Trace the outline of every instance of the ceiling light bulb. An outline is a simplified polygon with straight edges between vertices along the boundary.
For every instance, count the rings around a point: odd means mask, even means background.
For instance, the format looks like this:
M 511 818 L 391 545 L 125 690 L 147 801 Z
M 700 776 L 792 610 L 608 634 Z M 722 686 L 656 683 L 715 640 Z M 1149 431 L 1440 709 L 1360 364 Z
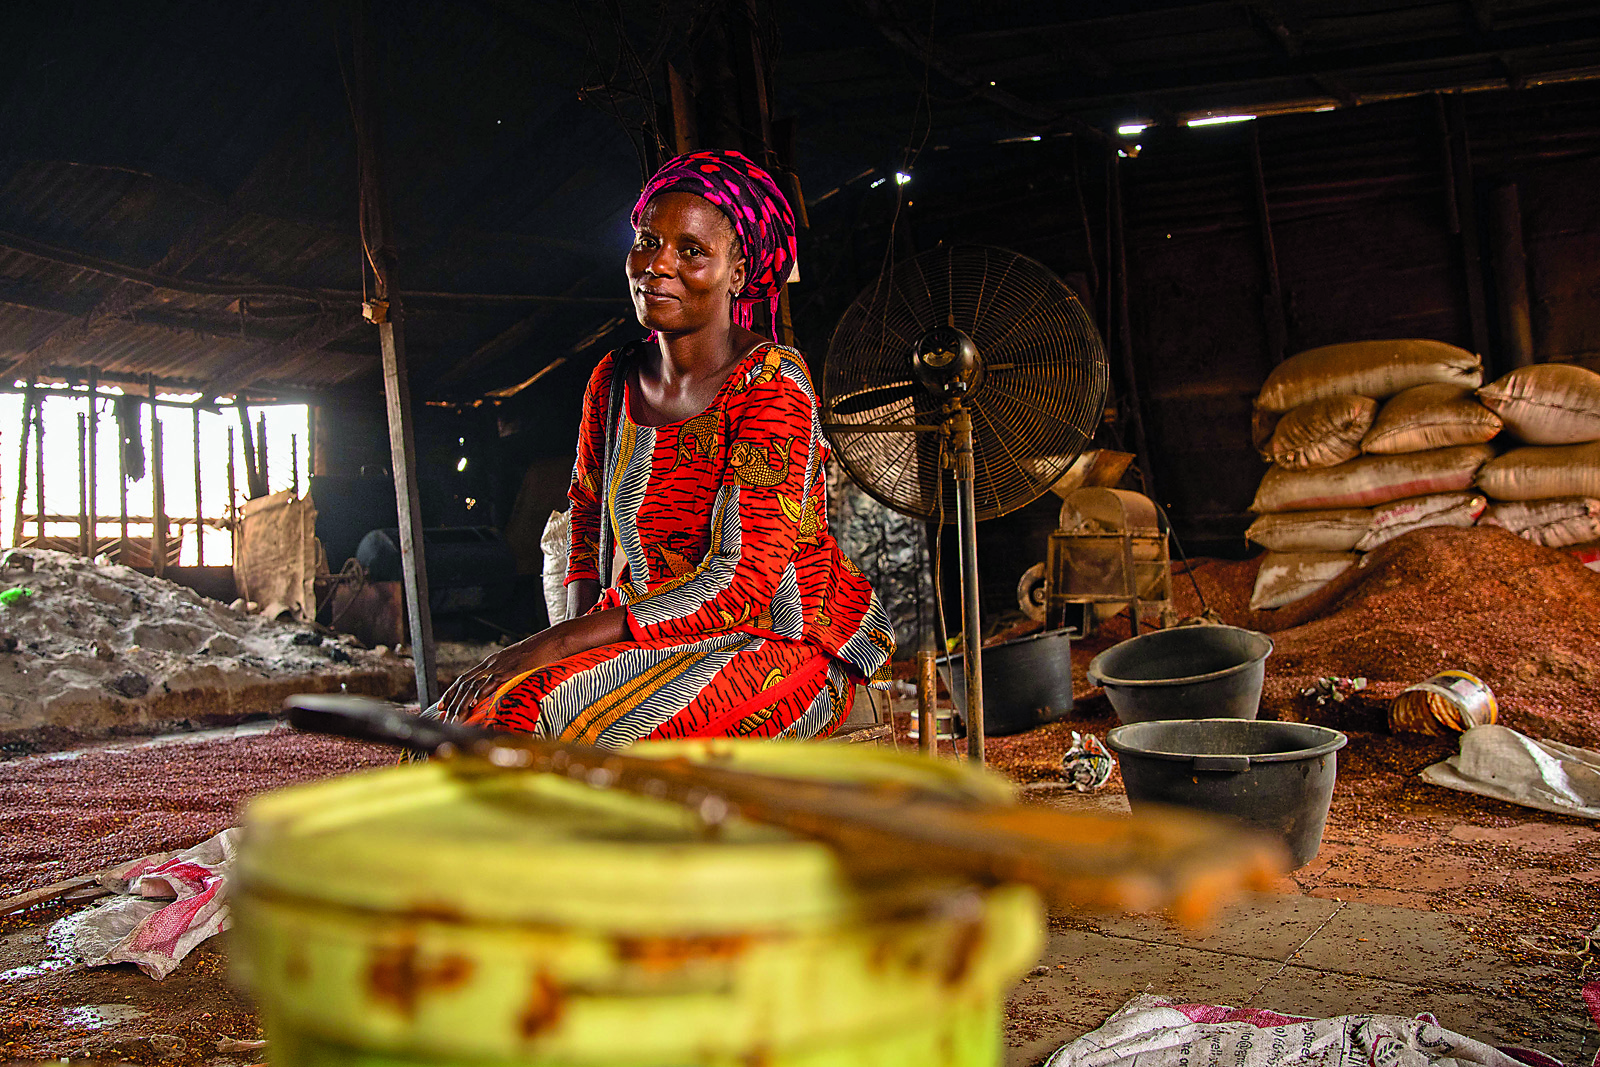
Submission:
M 1149 127 L 1147 123 L 1130 123 L 1118 126 L 1117 133 L 1123 136 L 1135 136 L 1142 132 Z

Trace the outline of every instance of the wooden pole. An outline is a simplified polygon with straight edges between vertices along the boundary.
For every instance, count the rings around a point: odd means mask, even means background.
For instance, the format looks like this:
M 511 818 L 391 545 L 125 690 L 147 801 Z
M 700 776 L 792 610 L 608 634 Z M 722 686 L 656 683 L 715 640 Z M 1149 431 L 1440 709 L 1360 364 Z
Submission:
M 119 417 L 117 421 L 118 429 L 118 446 L 119 536 L 117 562 L 123 565 L 129 565 L 129 529 L 127 494 L 127 442 L 124 436 L 123 422 Z
M 1249 149 L 1254 195 L 1266 277 L 1266 291 L 1263 297 L 1263 322 L 1269 356 L 1273 367 L 1282 362 L 1286 355 L 1287 343 L 1287 327 L 1282 295 L 1281 285 L 1259 141 L 1258 123 L 1253 123 L 1251 130 Z
M 935 654 L 932 650 L 918 650 L 916 658 L 918 673 L 918 749 L 921 754 L 930 756 L 937 755 L 937 678 Z
M 87 416 L 79 412 L 77 419 L 79 459 L 78 485 L 79 491 L 79 556 L 90 556 L 90 532 L 88 508 L 87 479 L 88 470 L 87 455 Z
M 1143 479 L 1143 491 L 1154 499 L 1155 493 L 1150 451 L 1145 429 L 1132 345 L 1130 304 L 1124 231 L 1124 213 L 1121 191 L 1120 168 L 1114 153 L 1110 153 L 1110 218 L 1113 253 L 1111 263 L 1112 279 L 1116 302 L 1115 311 L 1118 358 L 1126 391 L 1125 403 L 1137 453 L 1137 460 Z
M 258 466 L 247 404 L 243 395 L 237 395 L 235 404 L 235 408 L 240 425 L 243 455 L 246 469 L 246 490 L 248 498 L 252 499 L 266 494 L 265 481 Z
M 23 537 L 25 509 L 25 502 L 27 491 L 27 460 L 30 435 L 32 408 L 36 400 L 34 383 L 29 381 L 24 392 L 19 440 L 18 473 L 13 526 L 11 542 L 14 547 L 20 545 Z
M 1452 94 L 1445 108 L 1449 135 L 1457 218 L 1459 223 L 1459 239 L 1467 302 L 1468 320 L 1473 349 L 1484 358 L 1486 379 L 1494 376 L 1490 369 L 1490 344 L 1480 244 L 1479 226 L 1475 200 L 1475 187 L 1464 105 L 1459 94 Z
M 229 427 L 227 433 L 227 500 L 223 515 L 227 519 L 230 542 L 230 565 L 237 565 L 237 530 L 236 507 L 237 503 L 235 435 L 233 427 Z
M 291 482 L 291 490 L 294 497 L 299 497 L 299 464 L 297 435 L 291 434 L 290 438 Z
M 92 365 L 88 370 L 87 382 L 89 403 L 88 424 L 88 502 L 90 541 L 90 556 L 99 555 L 97 490 L 98 456 L 97 444 L 98 432 L 98 370 Z
M 1077 152 L 1077 139 L 1070 139 L 1072 177 L 1076 204 L 1084 237 L 1084 247 L 1088 278 L 1092 299 L 1100 293 L 1100 280 L 1093 237 L 1088 217 L 1083 189 L 1083 180 Z
M 1507 183 L 1495 189 L 1490 202 L 1491 228 L 1491 258 L 1495 282 L 1500 340 L 1506 368 L 1517 368 L 1532 365 L 1535 359 L 1528 285 L 1526 255 L 1523 237 L 1518 187 L 1516 183 Z
M 305 464 L 309 493 L 309 482 L 311 478 L 319 474 L 317 465 L 319 446 L 318 422 L 320 417 L 321 405 L 307 405 L 308 420 L 307 425 L 308 432 L 307 437 L 306 460 Z
M 151 466 L 153 505 L 153 522 L 151 560 L 153 573 L 157 577 L 164 577 L 166 567 L 168 522 L 165 504 L 163 445 L 163 429 L 153 404 L 150 412 L 152 456 Z
M 373 47 L 376 27 L 364 2 L 358 4 L 353 38 L 355 55 L 355 114 L 360 196 L 359 208 L 367 261 L 374 273 L 375 293 L 363 312 L 378 328 L 399 525 L 402 566 L 418 701 L 423 709 L 435 704 L 438 695 L 435 656 L 418 485 L 408 366 L 399 291 L 395 281 L 396 253 L 392 242 L 385 185 L 377 91 L 380 79 Z
M 201 453 L 200 410 L 197 406 L 192 409 L 194 460 L 194 501 L 197 565 L 205 567 L 204 530 L 202 488 L 202 466 Z
M 42 417 L 43 397 L 38 397 L 34 405 L 35 473 L 35 485 L 37 544 L 42 545 L 45 535 L 44 463 L 43 447 L 44 443 L 44 427 Z
M 267 437 L 264 411 L 257 415 L 256 440 L 256 458 L 259 477 L 259 491 L 253 495 L 266 495 L 270 493 L 270 476 L 269 471 Z

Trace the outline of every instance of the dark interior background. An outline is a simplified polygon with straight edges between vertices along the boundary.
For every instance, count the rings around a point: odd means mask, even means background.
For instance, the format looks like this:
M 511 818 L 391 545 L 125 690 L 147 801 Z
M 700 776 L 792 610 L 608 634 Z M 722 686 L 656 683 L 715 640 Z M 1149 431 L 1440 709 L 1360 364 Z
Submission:
M 0 379 L 81 382 L 92 365 L 102 380 L 314 405 L 317 476 L 382 475 L 389 462 L 375 331 L 359 317 L 363 284 L 350 97 L 355 27 L 372 26 L 389 194 L 411 361 L 426 525 L 495 524 L 524 546 L 563 499 L 583 385 L 601 354 L 637 333 L 621 282 L 629 206 L 672 137 L 671 64 L 696 92 L 699 129 L 749 132 L 747 59 L 769 93 L 772 162 L 796 174 L 809 217 L 791 307 L 798 342 L 819 371 L 840 314 L 889 262 L 951 241 L 1000 245 L 1040 259 L 1078 293 L 1117 352 L 1112 223 L 1118 184 L 1125 232 L 1131 365 L 1113 359 L 1113 396 L 1101 443 L 1135 450 L 1134 413 L 1144 421 L 1152 492 L 1191 553 L 1243 555 L 1247 506 L 1263 467 L 1250 446 L 1250 401 L 1279 354 L 1339 341 L 1400 336 L 1436 338 L 1483 352 L 1492 375 L 1506 366 L 1493 280 L 1494 205 L 1510 185 L 1520 210 L 1537 359 L 1600 364 L 1600 10 L 1584 3 L 1109 3 L 676 0 L 600 5 L 406 0 L 360 5 L 306 0 L 8 5 L 0 32 Z M 1009 610 L 1018 574 L 1041 557 L 1057 503 L 1052 496 L 982 530 L 986 609 Z M 1284 334 L 1276 339 L 1265 237 L 1271 232 Z M 1189 128 L 1187 118 L 1229 112 L 1261 115 L 1253 122 Z M 542 372 L 509 400 L 489 396 Z M 534 593 L 523 625 L 543 618 Z

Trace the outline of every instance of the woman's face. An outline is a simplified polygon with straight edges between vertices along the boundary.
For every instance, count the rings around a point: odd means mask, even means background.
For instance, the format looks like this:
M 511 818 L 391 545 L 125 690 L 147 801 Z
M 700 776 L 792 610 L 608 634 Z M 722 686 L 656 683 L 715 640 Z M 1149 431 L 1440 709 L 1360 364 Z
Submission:
M 691 333 L 712 324 L 729 322 L 732 296 L 743 288 L 745 272 L 737 238 L 727 217 L 706 199 L 687 192 L 667 192 L 653 198 L 641 213 L 636 238 L 627 260 L 626 271 L 638 321 L 646 328 L 668 334 Z

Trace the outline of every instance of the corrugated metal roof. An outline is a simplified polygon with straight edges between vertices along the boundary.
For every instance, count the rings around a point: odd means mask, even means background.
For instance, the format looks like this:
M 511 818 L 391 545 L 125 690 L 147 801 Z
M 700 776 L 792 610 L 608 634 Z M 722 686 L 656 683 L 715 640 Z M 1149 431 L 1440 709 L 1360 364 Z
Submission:
M 357 233 L 355 147 L 346 95 L 348 34 L 322 0 L 150 0 L 132 5 L 96 0 L 82 5 L 10 4 L 0 34 L 0 360 L 44 351 L 52 364 L 204 382 L 248 369 L 275 387 L 324 388 L 375 383 L 376 337 L 357 317 L 362 257 Z M 813 198 L 872 167 L 889 167 L 930 128 L 933 142 L 970 146 L 1085 121 L 1108 128 L 1132 117 L 1171 124 L 1199 111 L 1336 104 L 1361 123 L 1358 101 L 1445 88 L 1528 84 L 1600 71 L 1600 13 L 1584 0 L 1501 0 L 1492 6 L 1407 0 L 1323 0 L 1177 3 L 1029 0 L 959 6 L 927 0 L 815 0 L 803 5 L 771 3 L 782 44 L 774 73 L 779 112 L 795 117 L 800 171 Z M 601 10 L 572 5 L 389 0 L 380 11 L 387 172 L 402 291 L 619 299 L 627 212 L 641 175 L 631 135 L 650 102 L 578 89 L 633 77 Z M 579 344 L 626 305 L 416 297 L 408 303 L 408 342 L 419 393 L 504 386 Z M 652 40 L 676 56 L 703 14 L 694 0 L 627 0 L 622 10 L 640 51 Z M 1417 143 L 1372 143 L 1354 181 L 1365 188 L 1418 182 Z M 1203 172 L 1140 190 L 1145 223 L 1192 215 L 1208 189 Z M 1292 151 L 1297 169 L 1269 175 L 1282 211 L 1317 210 L 1316 148 Z M 1236 173 L 1217 173 L 1219 224 L 1243 212 Z M 162 288 L 119 281 L 117 265 L 169 279 Z M 1486 124 L 1476 136 L 1516 139 L 1519 130 Z

